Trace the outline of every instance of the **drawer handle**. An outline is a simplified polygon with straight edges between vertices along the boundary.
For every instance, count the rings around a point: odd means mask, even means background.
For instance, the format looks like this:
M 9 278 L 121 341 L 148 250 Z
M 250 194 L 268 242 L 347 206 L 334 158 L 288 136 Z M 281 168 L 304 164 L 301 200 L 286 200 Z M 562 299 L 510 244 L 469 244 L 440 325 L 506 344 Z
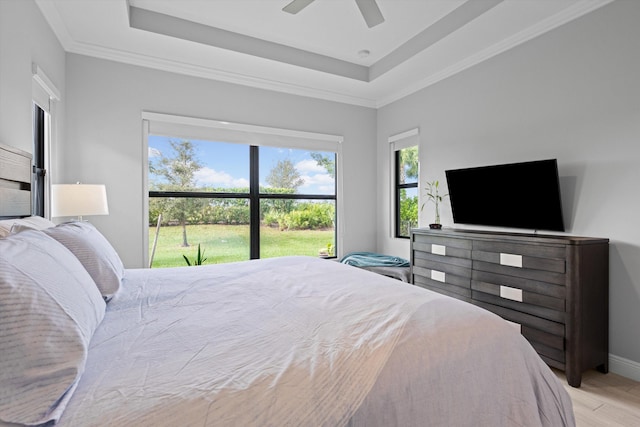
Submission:
M 522 268 L 522 255 L 518 255 L 505 253 L 500 253 L 500 264 L 502 265 L 515 267 Z
M 523 293 L 522 289 L 514 288 L 500 285 L 500 297 L 507 299 L 516 301 L 521 302 L 523 301 Z
M 446 246 L 434 244 L 431 245 L 431 250 L 432 254 L 435 254 L 445 256 L 446 254 Z
M 509 325 L 513 327 L 521 333 L 522 332 L 522 328 L 521 324 L 507 320 L 505 318 L 505 320 Z
M 445 282 L 445 273 L 440 271 L 432 270 L 431 273 L 431 279 L 437 281 L 441 282 Z

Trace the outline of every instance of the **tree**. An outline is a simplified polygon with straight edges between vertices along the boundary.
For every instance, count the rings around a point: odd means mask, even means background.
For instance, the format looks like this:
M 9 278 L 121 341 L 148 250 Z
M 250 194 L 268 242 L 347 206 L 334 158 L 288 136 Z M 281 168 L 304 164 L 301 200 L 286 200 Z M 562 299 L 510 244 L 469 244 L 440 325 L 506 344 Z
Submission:
M 274 188 L 291 189 L 297 190 L 298 187 L 304 183 L 304 179 L 301 178 L 300 174 L 291 161 L 287 159 L 283 160 L 278 160 L 277 164 L 272 168 L 267 177 L 266 180 L 269 185 Z
M 297 192 L 297 188 L 305 182 L 294 165 L 289 159 L 279 160 L 269 173 L 266 180 L 270 187 L 269 192 L 276 193 L 293 194 Z M 271 206 L 270 212 L 278 214 L 288 214 L 294 207 L 297 201 L 284 199 L 276 199 L 269 203 Z
M 169 141 L 172 151 L 172 156 L 161 155 L 157 160 L 151 161 L 149 167 L 150 173 L 162 178 L 163 182 L 155 185 L 159 190 L 176 192 L 193 190 L 195 186 L 194 174 L 203 167 L 197 159 L 193 144 L 189 140 Z M 163 215 L 168 220 L 178 221 L 182 227 L 183 241 L 182 246 L 189 246 L 186 229 L 186 224 L 189 217 L 194 215 L 196 211 L 202 208 L 205 202 L 201 199 L 183 198 L 169 198 L 160 203 Z
M 400 178 L 398 183 L 402 184 L 406 183 L 406 178 L 413 178 L 417 179 L 419 170 L 418 165 L 418 147 L 416 146 L 411 147 L 399 150 Z
M 329 175 L 335 178 L 335 155 L 331 156 L 328 155 L 326 156 L 321 153 L 317 152 L 311 152 L 310 155 L 316 162 L 319 166 L 323 166 Z

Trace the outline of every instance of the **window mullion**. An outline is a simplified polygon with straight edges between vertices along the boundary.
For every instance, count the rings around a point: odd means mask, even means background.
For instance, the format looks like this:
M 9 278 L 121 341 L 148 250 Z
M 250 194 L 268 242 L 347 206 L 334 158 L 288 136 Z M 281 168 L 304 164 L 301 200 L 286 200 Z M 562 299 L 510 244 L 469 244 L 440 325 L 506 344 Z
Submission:
M 250 259 L 260 259 L 260 206 L 259 183 L 259 147 L 251 145 L 250 148 Z

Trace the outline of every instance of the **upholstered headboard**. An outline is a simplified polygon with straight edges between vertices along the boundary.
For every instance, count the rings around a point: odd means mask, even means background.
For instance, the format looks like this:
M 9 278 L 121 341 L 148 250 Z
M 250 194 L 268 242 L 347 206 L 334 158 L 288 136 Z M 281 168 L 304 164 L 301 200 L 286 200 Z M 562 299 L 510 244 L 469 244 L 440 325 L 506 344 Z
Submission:
M 31 154 L 15 148 L 0 143 L 0 218 L 4 217 L 6 218 L 26 216 L 31 215 Z

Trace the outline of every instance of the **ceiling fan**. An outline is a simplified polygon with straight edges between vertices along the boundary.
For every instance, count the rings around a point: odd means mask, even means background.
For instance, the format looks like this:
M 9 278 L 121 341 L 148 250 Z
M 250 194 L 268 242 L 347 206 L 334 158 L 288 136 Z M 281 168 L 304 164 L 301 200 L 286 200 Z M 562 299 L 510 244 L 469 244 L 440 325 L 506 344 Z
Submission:
M 385 21 L 384 18 L 375 0 L 355 0 L 356 3 L 368 27 L 371 28 Z M 292 14 L 296 14 L 313 2 L 315 0 L 293 0 L 282 9 L 284 11 Z

